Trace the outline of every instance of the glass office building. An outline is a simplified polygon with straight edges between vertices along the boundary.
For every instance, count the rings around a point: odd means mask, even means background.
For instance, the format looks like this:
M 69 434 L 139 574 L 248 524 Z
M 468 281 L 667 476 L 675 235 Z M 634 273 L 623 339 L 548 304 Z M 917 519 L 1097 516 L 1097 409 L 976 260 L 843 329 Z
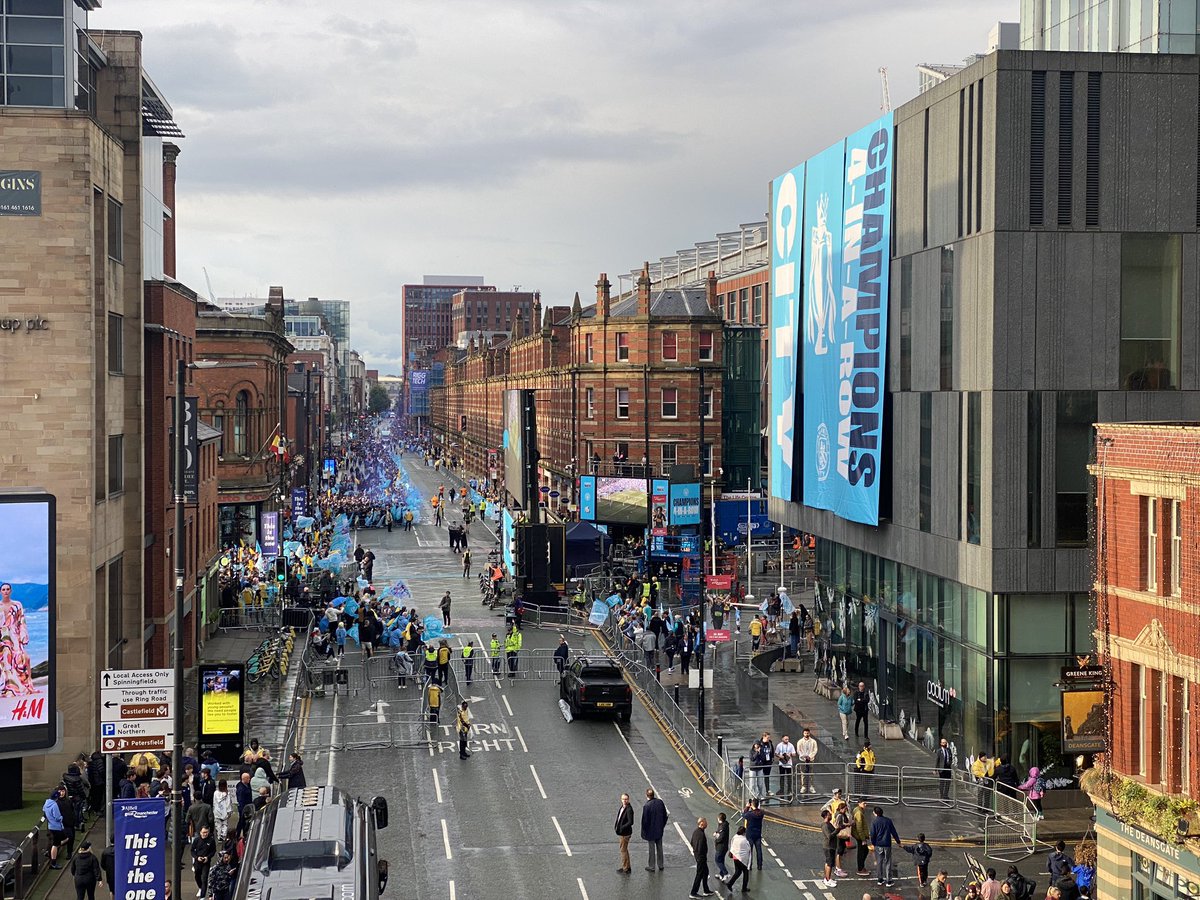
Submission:
M 1020 49 L 1088 52 L 1119 52 L 1191 54 L 1197 53 L 1198 0 L 1021 0 Z

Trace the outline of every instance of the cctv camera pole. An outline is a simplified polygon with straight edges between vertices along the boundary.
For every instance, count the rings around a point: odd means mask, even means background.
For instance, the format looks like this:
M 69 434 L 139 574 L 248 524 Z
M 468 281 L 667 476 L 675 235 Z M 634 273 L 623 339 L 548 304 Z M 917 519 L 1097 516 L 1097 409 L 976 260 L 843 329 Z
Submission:
M 184 707 L 183 674 L 183 612 L 185 568 L 183 539 L 184 523 L 184 509 L 185 383 L 187 364 L 181 357 L 177 362 L 174 419 L 174 528 L 172 553 L 174 560 L 174 611 L 173 616 L 174 638 L 173 658 L 174 678 L 174 745 L 172 757 L 172 812 L 174 832 L 172 863 L 172 883 L 175 896 L 182 896 L 183 888 L 181 876 L 182 870 L 183 805 L 182 796 Z

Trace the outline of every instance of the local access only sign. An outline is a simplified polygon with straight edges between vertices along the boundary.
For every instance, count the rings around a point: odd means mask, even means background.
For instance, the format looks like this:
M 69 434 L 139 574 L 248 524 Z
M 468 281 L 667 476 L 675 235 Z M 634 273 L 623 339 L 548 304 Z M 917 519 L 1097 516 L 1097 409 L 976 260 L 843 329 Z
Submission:
M 141 669 L 137 670 L 105 670 L 101 676 L 101 700 L 100 704 L 101 750 L 105 753 L 138 752 L 142 751 L 161 752 L 169 749 L 174 745 L 175 682 L 173 669 Z

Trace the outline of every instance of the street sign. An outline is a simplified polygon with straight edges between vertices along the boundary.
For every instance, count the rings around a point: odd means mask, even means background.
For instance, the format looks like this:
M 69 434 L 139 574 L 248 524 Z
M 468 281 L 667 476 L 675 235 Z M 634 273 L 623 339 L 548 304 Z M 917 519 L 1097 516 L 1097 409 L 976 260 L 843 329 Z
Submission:
M 105 670 L 101 675 L 100 727 L 102 752 L 109 753 L 170 750 L 174 743 L 175 679 L 172 669 L 142 669 L 138 670 Z
M 730 641 L 731 637 L 731 632 L 727 629 L 708 629 L 706 632 L 706 640 L 711 643 L 726 642 Z

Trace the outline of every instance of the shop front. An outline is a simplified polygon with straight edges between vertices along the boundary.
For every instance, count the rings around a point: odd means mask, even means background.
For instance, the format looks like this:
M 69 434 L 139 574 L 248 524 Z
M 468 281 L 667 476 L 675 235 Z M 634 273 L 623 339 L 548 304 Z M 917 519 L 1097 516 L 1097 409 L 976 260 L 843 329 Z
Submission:
M 1096 806 L 1096 826 L 1098 853 L 1096 898 L 1130 898 L 1134 900 L 1197 900 L 1200 896 L 1200 858 L 1189 846 L 1156 836 L 1133 824 L 1117 819 L 1102 806 Z
M 259 516 L 263 505 L 260 501 L 248 503 L 238 503 L 220 504 L 218 512 L 220 549 L 236 546 L 255 547 L 259 539 Z

